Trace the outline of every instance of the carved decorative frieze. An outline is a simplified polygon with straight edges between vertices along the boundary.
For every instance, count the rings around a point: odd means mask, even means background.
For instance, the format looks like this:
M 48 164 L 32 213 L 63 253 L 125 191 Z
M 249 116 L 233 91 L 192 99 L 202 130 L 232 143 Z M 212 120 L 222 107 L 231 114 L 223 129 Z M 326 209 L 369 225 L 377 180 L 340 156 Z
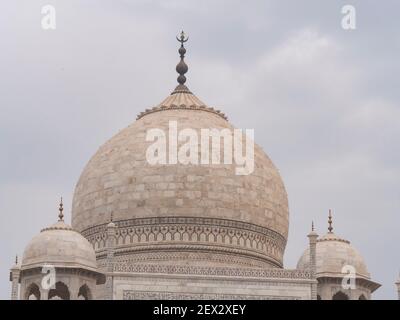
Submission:
M 235 268 L 217 267 L 187 266 L 166 265 L 150 264 L 128 264 L 116 263 L 114 272 L 144 273 L 155 274 L 173 274 L 214 276 L 237 277 L 259 278 L 263 278 L 267 279 L 271 278 L 278 279 L 311 279 L 311 272 L 306 270 L 296 270 L 273 268 L 266 269 L 262 268 Z
M 218 294 L 196 293 L 188 293 L 166 292 L 137 291 L 131 290 L 123 290 L 123 299 L 126 300 L 297 300 L 300 298 L 293 296 L 285 296 L 251 295 L 229 294 Z
M 156 217 L 154 218 L 140 218 L 118 221 L 114 221 L 117 226 L 116 237 L 116 249 L 121 255 L 124 250 L 127 254 L 133 250 L 149 251 L 157 249 L 161 251 L 177 249 L 182 250 L 188 250 L 192 249 L 214 251 L 248 256 L 252 259 L 264 259 L 272 265 L 280 267 L 286 242 L 285 238 L 277 232 L 267 228 L 248 223 L 225 219 L 194 217 Z M 106 248 L 106 224 L 83 230 L 82 234 L 91 242 L 98 253 Z
M 128 254 L 123 253 L 115 258 L 115 263 L 123 265 L 129 265 L 133 264 L 158 261 L 156 262 L 165 262 L 174 261 L 177 265 L 181 261 L 185 263 L 188 261 L 195 261 L 200 264 L 204 262 L 208 264 L 212 262 L 216 264 L 226 265 L 228 264 L 245 267 L 273 268 L 273 266 L 264 260 L 248 259 L 248 257 L 237 255 L 231 253 L 227 254 L 211 252 L 203 252 L 199 251 L 193 252 L 192 251 L 186 252 L 178 252 L 174 251 L 170 252 L 166 251 L 156 251 L 152 252 L 140 253 L 140 252 Z M 105 257 L 103 256 L 99 256 L 97 261 L 101 264 Z

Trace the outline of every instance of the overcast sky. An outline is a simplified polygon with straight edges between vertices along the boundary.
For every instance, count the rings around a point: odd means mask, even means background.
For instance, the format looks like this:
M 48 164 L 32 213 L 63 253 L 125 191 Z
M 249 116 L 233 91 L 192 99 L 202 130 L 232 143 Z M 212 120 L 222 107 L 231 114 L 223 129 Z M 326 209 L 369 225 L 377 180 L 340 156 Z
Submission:
M 17 252 L 21 256 L 28 241 L 44 227 L 56 221 L 59 196 L 64 195 L 66 216 L 69 222 L 73 190 L 83 167 L 101 144 L 135 120 L 137 113 L 157 104 L 171 92 L 176 83 L 175 65 L 178 61 L 176 34 L 183 28 L 191 37 L 187 44 L 188 86 L 203 101 L 222 110 L 237 128 L 254 128 L 256 140 L 279 168 L 288 192 L 290 208 L 290 231 L 284 266 L 293 269 L 307 244 L 307 234 L 314 219 L 319 235 L 327 232 L 327 210 L 332 207 L 334 214 L 334 231 L 351 242 L 363 255 L 373 279 L 382 284 L 373 298 L 395 299 L 397 295 L 394 284 L 400 269 L 400 217 L 400 89 L 399 76 L 400 66 L 400 1 L 319 1 L 244 1 L 234 0 L 184 1 L 72 0 L 67 1 L 9 0 L 0 3 L 0 201 L 0 299 L 8 299 L 10 295 L 9 269 Z M 344 30 L 341 26 L 341 7 L 348 3 L 356 8 L 356 30 Z M 41 8 L 48 3 L 56 8 L 56 30 L 43 30 Z

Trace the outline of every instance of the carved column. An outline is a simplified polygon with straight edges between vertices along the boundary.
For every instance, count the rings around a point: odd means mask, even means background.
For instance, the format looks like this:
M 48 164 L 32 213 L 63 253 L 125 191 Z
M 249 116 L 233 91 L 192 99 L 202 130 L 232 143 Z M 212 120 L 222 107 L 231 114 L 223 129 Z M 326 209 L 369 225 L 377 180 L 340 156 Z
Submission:
M 20 275 L 20 270 L 18 266 L 19 265 L 14 265 L 10 272 L 10 281 L 12 282 L 11 295 L 11 300 L 18 300 L 19 298 L 19 292 L 18 288 Z
M 398 300 L 400 300 L 400 277 L 399 280 L 395 283 L 397 287 L 398 296 Z
M 107 247 L 106 270 L 105 299 L 108 300 L 113 300 L 113 280 L 114 262 L 114 258 L 116 239 L 116 225 L 111 221 L 107 226 L 106 233 L 107 231 Z
M 311 299 L 313 300 L 317 300 L 317 282 L 318 284 L 316 277 L 316 247 L 317 243 L 318 235 L 314 230 L 314 227 L 312 227 L 312 230 L 308 236 L 309 240 L 310 256 L 310 266 L 311 276 L 314 281 L 314 282 L 311 286 Z
M 49 298 L 49 293 L 50 289 L 46 289 L 40 288 L 40 300 L 48 300 Z

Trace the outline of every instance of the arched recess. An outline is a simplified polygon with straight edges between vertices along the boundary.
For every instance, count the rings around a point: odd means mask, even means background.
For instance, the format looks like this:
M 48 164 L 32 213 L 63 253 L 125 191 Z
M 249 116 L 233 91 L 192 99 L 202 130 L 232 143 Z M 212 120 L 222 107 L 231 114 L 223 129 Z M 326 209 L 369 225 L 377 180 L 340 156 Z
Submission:
M 25 299 L 28 300 L 40 300 L 41 295 L 40 292 L 39 286 L 35 283 L 31 283 L 28 287 L 25 294 Z
M 348 295 L 347 295 L 344 293 L 340 291 L 339 291 L 333 295 L 332 300 L 349 300 L 349 299 Z
M 90 290 L 86 283 L 79 288 L 78 297 L 79 300 L 92 300 L 92 295 Z
M 68 287 L 62 282 L 57 282 L 54 289 L 50 289 L 48 295 L 48 299 L 51 300 L 70 300 L 70 293 Z
M 321 300 L 321 296 L 319 295 L 317 295 L 317 300 Z
M 359 298 L 359 300 L 367 300 L 366 296 L 363 294 L 361 294 Z

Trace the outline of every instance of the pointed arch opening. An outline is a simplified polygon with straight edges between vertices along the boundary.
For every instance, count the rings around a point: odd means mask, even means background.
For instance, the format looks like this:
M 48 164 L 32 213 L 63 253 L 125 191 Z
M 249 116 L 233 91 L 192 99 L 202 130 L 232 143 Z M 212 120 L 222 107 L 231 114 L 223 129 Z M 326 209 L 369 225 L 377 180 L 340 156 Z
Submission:
M 78 300 L 92 300 L 92 296 L 91 291 L 87 285 L 86 283 L 79 288 L 78 296 Z
M 41 296 L 39 286 L 35 283 L 31 283 L 28 287 L 25 294 L 25 299 L 28 300 L 40 300 Z
M 349 300 L 349 299 L 348 295 L 347 295 L 344 293 L 340 291 L 339 291 L 333 295 L 332 300 Z
M 48 299 L 49 300 L 70 300 L 70 293 L 68 287 L 62 282 L 58 282 L 55 284 L 55 288 L 49 290 Z
M 366 296 L 363 294 L 361 294 L 358 300 L 367 300 Z

